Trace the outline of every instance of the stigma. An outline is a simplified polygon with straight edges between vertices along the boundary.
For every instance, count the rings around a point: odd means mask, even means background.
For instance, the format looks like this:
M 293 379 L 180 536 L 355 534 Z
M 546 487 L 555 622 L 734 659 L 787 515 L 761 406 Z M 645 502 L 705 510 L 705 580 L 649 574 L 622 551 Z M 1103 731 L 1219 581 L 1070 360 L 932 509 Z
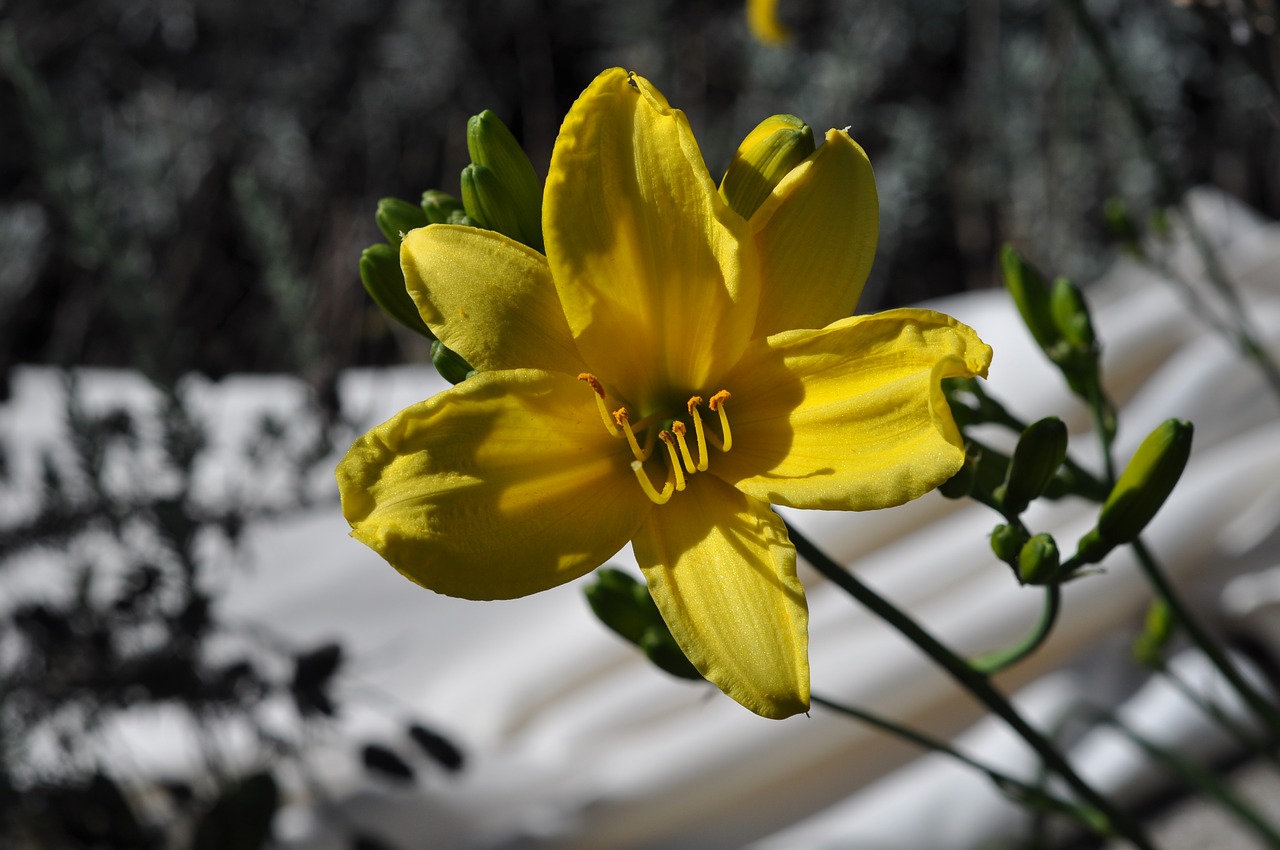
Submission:
M 577 377 L 591 387 L 603 425 L 611 436 L 627 441 L 633 456 L 630 466 L 646 496 L 656 504 L 666 504 L 675 493 L 685 490 L 690 477 L 709 468 L 711 447 L 726 453 L 732 448 L 733 441 L 725 404 L 733 397 L 726 389 L 711 394 L 709 402 L 697 395 L 690 397 L 682 408 L 666 409 L 651 412 L 634 421 L 631 410 L 626 405 L 610 410 L 606 402 L 607 394 L 601 381 L 594 374 L 582 373 Z M 661 485 L 656 487 L 649 469 L 654 465 L 665 470 Z M 704 421 L 703 404 L 717 416 Z

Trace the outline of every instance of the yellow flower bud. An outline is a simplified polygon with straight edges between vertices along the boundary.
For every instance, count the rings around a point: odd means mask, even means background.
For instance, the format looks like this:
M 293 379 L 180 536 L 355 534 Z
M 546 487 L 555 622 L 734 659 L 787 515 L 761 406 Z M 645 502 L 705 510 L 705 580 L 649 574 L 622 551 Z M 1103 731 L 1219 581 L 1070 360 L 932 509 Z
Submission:
M 749 218 L 764 201 L 786 174 L 812 154 L 815 149 L 812 129 L 797 117 L 780 113 L 765 120 L 749 133 L 738 148 L 721 182 L 720 194 L 733 210 L 744 218 Z

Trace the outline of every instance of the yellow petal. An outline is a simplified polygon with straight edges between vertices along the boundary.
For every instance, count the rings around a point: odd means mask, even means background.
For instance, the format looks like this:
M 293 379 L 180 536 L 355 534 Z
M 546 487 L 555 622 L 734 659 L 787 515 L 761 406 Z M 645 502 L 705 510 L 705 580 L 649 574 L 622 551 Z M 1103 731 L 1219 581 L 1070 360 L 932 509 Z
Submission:
M 758 337 L 793 329 L 822 327 L 852 314 L 873 263 L 879 230 L 878 201 L 873 171 L 863 149 L 843 131 L 829 130 L 825 142 L 803 163 L 790 172 L 750 219 L 761 259 L 761 303 L 753 336 Z
M 484 373 L 407 410 L 358 439 L 336 469 L 343 509 L 355 538 L 370 546 L 410 580 L 446 595 L 477 599 L 513 598 L 556 586 L 579 576 L 604 562 L 628 541 L 653 505 L 636 484 L 626 443 L 609 436 L 599 418 L 590 387 L 559 373 L 520 370 Z
M 776 13 L 778 0 L 747 0 L 747 13 L 749 29 L 758 40 L 767 45 L 777 45 L 783 43 L 789 39 L 790 33 L 780 22 Z
M 710 471 L 757 499 L 799 508 L 866 510 L 892 506 L 911 500 L 943 483 L 959 469 L 963 459 L 962 441 L 940 386 L 941 378 L 985 375 L 992 352 L 970 328 L 945 315 L 928 310 L 904 309 L 842 320 L 818 331 L 791 331 L 757 341 L 725 383 L 733 395 L 727 409 L 734 439 L 731 452 L 711 455 Z
M 544 225 L 548 261 L 579 351 L 597 377 L 616 388 L 645 414 L 672 401 L 664 396 L 668 387 L 706 387 L 739 357 L 754 325 L 759 283 L 754 250 L 746 223 L 723 203 L 705 166 L 686 119 L 642 78 L 615 68 L 600 75 L 571 108 L 556 142 L 546 185 Z
M 410 231 L 401 242 L 401 263 L 407 287 L 424 321 L 443 343 L 480 371 L 525 368 L 545 369 L 575 375 L 585 369 L 573 342 L 544 256 L 498 233 L 469 227 L 434 225 Z
M 780 719 L 809 709 L 808 617 L 803 588 L 795 574 L 795 551 L 787 537 L 785 526 L 769 506 L 739 493 L 713 477 L 698 475 L 666 507 L 653 510 L 633 541 L 634 551 L 655 601 L 678 644 L 702 675 L 744 706 L 763 716 Z

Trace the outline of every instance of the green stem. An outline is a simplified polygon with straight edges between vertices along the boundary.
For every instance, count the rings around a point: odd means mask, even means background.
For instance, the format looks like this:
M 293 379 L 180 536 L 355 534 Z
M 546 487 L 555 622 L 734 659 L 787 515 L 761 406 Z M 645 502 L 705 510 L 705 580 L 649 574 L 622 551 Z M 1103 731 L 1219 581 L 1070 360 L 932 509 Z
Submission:
M 1035 750 L 1053 772 L 1057 774 L 1086 802 L 1100 813 L 1106 821 L 1100 830 L 1121 836 L 1141 850 L 1155 850 L 1140 824 L 1116 807 L 1079 776 L 1052 742 L 1031 726 L 1004 696 L 993 686 L 988 677 L 977 671 L 913 620 L 832 560 L 792 526 L 788 525 L 790 537 L 799 554 L 821 573 L 914 643 L 964 688 L 1001 718 Z
M 872 726 L 916 745 L 925 750 L 946 755 L 986 775 L 1001 792 L 1036 811 L 1052 810 L 1066 814 L 1091 830 L 1105 829 L 1105 819 L 1095 810 L 1064 800 L 1048 793 L 1041 788 L 1002 772 L 967 755 L 945 742 L 926 735 L 906 726 L 863 710 L 838 703 L 815 694 L 811 696 L 812 702 Z
M 1061 594 L 1060 584 L 1054 583 L 1045 586 L 1045 603 L 1040 617 L 1032 631 L 1014 646 L 984 654 L 973 659 L 968 663 L 978 672 L 988 676 L 996 674 L 1029 656 L 1041 646 L 1051 632 L 1060 610 Z
M 1273 737 L 1280 737 L 1280 711 L 1256 690 L 1243 676 L 1222 650 L 1216 641 L 1192 614 L 1164 575 L 1151 553 L 1139 538 L 1131 544 L 1141 569 L 1156 592 L 1169 606 L 1170 610 L 1195 644 L 1233 687 Z
M 1223 808 L 1233 814 L 1246 826 L 1251 829 L 1264 841 L 1272 847 L 1280 850 L 1280 832 L 1260 815 L 1225 783 L 1204 767 L 1172 750 L 1155 743 L 1131 729 L 1111 714 L 1103 713 L 1097 718 L 1114 728 L 1150 756 L 1164 764 L 1183 777 L 1190 784 L 1219 803 Z
M 1280 760 L 1274 750 L 1274 743 L 1257 738 L 1209 698 L 1196 690 L 1185 680 L 1162 662 L 1156 669 L 1180 694 L 1208 717 L 1220 725 L 1237 743 L 1241 747 L 1242 751 L 1260 756 L 1275 769 L 1280 770 Z

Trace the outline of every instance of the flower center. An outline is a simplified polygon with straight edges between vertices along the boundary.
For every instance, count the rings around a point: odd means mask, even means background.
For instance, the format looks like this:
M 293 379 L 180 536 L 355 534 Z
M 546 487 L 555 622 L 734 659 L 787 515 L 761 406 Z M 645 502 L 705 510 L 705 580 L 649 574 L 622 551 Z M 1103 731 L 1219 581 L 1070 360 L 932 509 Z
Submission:
M 709 460 L 708 443 L 724 453 L 732 449 L 732 436 L 724 404 L 732 397 L 728 391 L 722 389 L 711 396 L 707 406 L 718 415 L 720 428 L 718 435 L 704 425 L 700 410 L 705 400 L 696 395 L 689 398 L 683 411 L 662 410 L 648 415 L 633 423 L 630 411 L 624 406 L 610 412 L 606 403 L 606 394 L 601 382 L 591 373 L 582 373 L 577 377 L 588 384 L 594 392 L 597 406 L 605 427 L 613 437 L 627 440 L 634 457 L 630 464 L 643 491 L 656 504 L 665 504 L 675 492 L 686 489 L 688 476 L 708 470 Z M 646 468 L 647 462 L 656 455 L 661 457 L 666 469 L 666 475 L 661 491 L 655 487 Z M 662 443 L 666 450 L 655 452 L 657 442 Z M 693 447 L 688 437 L 691 425 L 693 432 Z

